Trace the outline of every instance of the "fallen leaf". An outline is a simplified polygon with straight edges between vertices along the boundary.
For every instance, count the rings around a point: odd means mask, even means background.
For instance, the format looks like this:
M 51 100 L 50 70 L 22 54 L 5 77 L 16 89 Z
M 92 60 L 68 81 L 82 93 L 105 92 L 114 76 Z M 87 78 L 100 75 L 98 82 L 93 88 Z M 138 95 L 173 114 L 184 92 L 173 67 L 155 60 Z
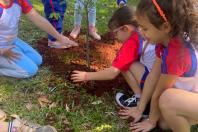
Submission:
M 65 125 L 69 125 L 70 123 L 67 118 L 63 118 L 63 122 Z
M 53 113 L 46 113 L 46 119 L 45 119 L 49 124 L 53 124 L 58 121 L 57 120 L 57 119 L 55 114 Z
M 67 104 L 65 104 L 65 108 L 68 113 L 70 110 Z
M 29 111 L 32 109 L 33 105 L 30 103 L 26 103 L 25 106 Z
M 47 97 L 48 96 L 42 96 L 38 98 L 38 100 L 44 102 L 45 103 L 49 103 L 50 102 Z
M 106 112 L 104 113 L 108 116 L 112 115 L 115 116 L 117 114 L 114 112 Z
M 46 107 L 50 102 L 46 96 L 42 96 L 38 98 L 38 101 L 41 107 Z
M 83 118 L 85 114 L 84 114 L 83 110 L 80 110 L 80 113 Z
M 35 93 L 36 95 L 40 96 L 44 95 L 44 93 L 40 91 L 39 91 Z
M 49 107 L 50 108 L 55 108 L 57 106 L 56 102 L 54 102 L 50 104 Z
M 103 103 L 101 102 L 103 101 L 100 100 L 92 102 L 93 105 L 97 105 Z

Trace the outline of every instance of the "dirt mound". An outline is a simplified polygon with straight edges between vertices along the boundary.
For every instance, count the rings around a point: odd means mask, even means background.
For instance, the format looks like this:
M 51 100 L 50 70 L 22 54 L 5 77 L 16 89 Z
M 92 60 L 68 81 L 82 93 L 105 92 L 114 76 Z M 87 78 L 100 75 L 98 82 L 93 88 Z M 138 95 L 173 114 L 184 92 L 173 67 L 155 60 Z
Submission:
M 76 47 L 72 48 L 63 50 L 50 48 L 47 45 L 47 40 L 48 39 L 44 38 L 38 41 L 38 47 L 39 51 L 43 57 L 44 65 L 49 66 L 50 66 L 50 70 L 56 75 L 61 77 L 64 79 L 70 80 L 70 75 L 73 70 L 88 71 L 97 71 L 105 68 L 110 66 L 118 51 L 121 46 L 121 44 L 114 40 L 111 34 L 109 33 L 104 33 L 106 34 L 102 35 L 102 40 L 100 41 L 93 40 L 89 41 L 90 49 L 90 51 L 91 69 L 88 68 L 86 64 L 86 58 L 85 39 L 85 35 L 81 34 L 75 41 L 79 43 L 79 47 Z M 121 87 L 128 87 L 128 86 L 125 82 L 122 76 L 120 76 L 115 79 L 110 81 L 96 81 L 92 82 L 93 86 L 89 82 L 85 83 L 81 83 L 80 86 L 82 86 L 86 88 L 88 93 L 95 94 L 93 95 L 101 96 L 104 92 L 111 91 L 113 87 L 114 88 Z M 67 31 L 64 35 L 69 36 Z

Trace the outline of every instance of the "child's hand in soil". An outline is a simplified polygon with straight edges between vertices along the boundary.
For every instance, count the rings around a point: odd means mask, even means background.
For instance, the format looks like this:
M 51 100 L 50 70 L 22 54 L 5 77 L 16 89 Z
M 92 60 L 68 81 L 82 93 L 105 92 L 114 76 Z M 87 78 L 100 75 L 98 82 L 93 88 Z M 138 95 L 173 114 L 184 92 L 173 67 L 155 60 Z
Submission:
M 67 46 L 68 48 L 76 46 L 78 46 L 78 43 L 75 42 L 71 40 L 67 37 L 63 35 L 61 35 L 61 39 L 57 41 L 64 46 Z
M 71 80 L 74 82 L 78 82 L 87 81 L 87 72 L 77 71 L 73 71 L 71 75 Z
M 133 122 L 134 123 L 138 122 L 141 118 L 142 116 L 142 114 L 138 108 L 139 107 L 133 107 L 131 108 L 127 107 L 125 108 L 120 110 L 119 113 L 118 112 L 120 118 L 123 119 L 129 119 L 127 118 L 132 117 L 134 119 Z
M 132 132 L 149 132 L 154 128 L 156 127 L 156 124 L 151 122 L 149 119 L 146 119 L 142 121 L 134 124 L 135 123 L 130 123 L 130 130 L 132 130 Z
M 13 51 L 12 50 L 14 47 L 15 49 L 15 46 L 11 46 L 9 47 L 0 49 L 0 55 L 6 57 L 7 58 L 9 63 L 11 63 L 11 61 L 14 61 L 20 59 L 21 54 L 20 56 L 20 54 Z

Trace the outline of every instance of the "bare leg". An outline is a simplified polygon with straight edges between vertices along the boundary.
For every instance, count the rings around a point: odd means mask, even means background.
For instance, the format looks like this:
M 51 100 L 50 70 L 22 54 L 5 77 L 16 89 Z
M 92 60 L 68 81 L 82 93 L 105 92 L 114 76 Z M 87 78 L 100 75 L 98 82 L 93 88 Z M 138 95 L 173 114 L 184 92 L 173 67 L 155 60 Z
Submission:
M 175 132 L 190 132 L 190 128 L 192 124 L 198 123 L 198 94 L 186 91 L 179 89 L 174 89 L 173 88 L 166 90 L 161 96 L 159 102 L 159 106 L 162 114 L 166 122 L 171 129 Z
M 139 85 L 142 77 L 144 73 L 144 68 L 143 64 L 142 64 L 138 62 L 134 62 L 131 66 L 129 70 L 126 72 L 122 72 L 122 74 L 132 90 L 135 94 L 141 94 L 141 90 Z
M 1 132 L 8 132 L 8 122 L 0 122 L 0 128 Z

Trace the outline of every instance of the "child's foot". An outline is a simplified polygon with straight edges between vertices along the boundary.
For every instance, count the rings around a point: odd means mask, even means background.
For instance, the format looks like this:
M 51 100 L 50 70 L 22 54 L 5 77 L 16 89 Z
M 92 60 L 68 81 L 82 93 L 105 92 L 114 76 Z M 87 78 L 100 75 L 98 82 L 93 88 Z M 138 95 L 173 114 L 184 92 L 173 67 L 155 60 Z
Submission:
M 1 110 L 0 111 L 0 121 L 4 121 L 6 118 L 7 117 L 5 112 Z
M 97 40 L 101 40 L 101 36 L 96 32 L 96 30 L 95 26 L 89 26 L 89 33 L 93 38 Z
M 75 26 L 71 33 L 70 32 L 70 36 L 74 39 L 76 39 L 78 35 L 80 32 L 80 26 Z
M 134 94 L 132 97 L 128 98 L 125 94 L 121 93 L 117 93 L 116 96 L 116 102 L 117 102 L 119 106 L 124 107 L 136 107 L 138 102 L 139 102 L 140 98 L 137 98 Z
M 20 132 L 57 132 L 57 130 L 53 127 L 48 125 L 44 126 L 40 126 L 40 125 L 28 122 L 29 121 L 22 120 L 17 116 L 15 116 L 16 119 L 12 122 L 9 123 L 9 127 L 8 130 Z

